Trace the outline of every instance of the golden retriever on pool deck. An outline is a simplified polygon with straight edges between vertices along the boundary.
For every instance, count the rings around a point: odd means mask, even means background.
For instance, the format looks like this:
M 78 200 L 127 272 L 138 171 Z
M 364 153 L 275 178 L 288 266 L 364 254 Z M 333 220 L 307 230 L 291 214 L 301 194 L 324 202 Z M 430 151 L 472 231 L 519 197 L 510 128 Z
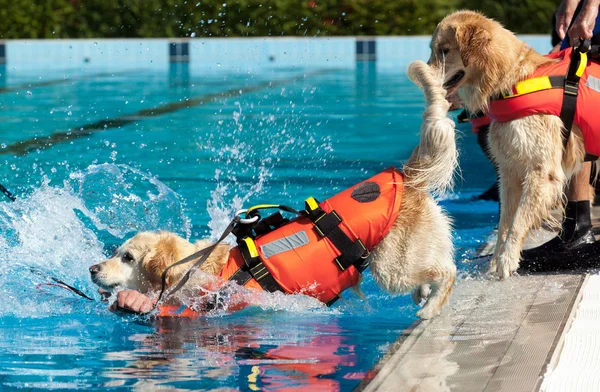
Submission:
M 489 146 L 499 170 L 500 186 L 501 214 L 498 227 L 498 237 L 494 255 L 490 263 L 490 270 L 503 279 L 514 273 L 519 267 L 520 255 L 525 237 L 531 229 L 539 227 L 550 215 L 551 210 L 560 206 L 566 181 L 581 168 L 585 152 L 581 130 L 574 125 L 566 149 L 563 147 L 562 132 L 563 123 L 558 116 L 537 114 L 502 123 L 492 123 L 489 134 Z M 451 95 L 456 90 L 465 106 L 471 113 L 486 112 L 491 99 L 511 90 L 516 83 L 525 79 L 539 67 L 555 61 L 540 55 L 497 22 L 473 11 L 460 11 L 449 15 L 440 22 L 433 33 L 429 64 L 433 70 L 443 76 L 444 86 Z
M 454 122 L 446 116 L 450 105 L 445 99 L 446 92 L 442 87 L 442 80 L 436 77 L 424 62 L 414 62 L 409 69 L 409 76 L 424 89 L 427 105 L 424 115 L 419 144 L 404 168 L 405 178 L 401 211 L 388 234 L 370 254 L 370 267 L 376 282 L 385 290 L 391 293 L 404 293 L 413 290 L 413 298 L 417 303 L 424 299 L 428 300 L 417 315 L 426 319 L 438 315 L 448 300 L 456 277 L 450 219 L 436 203 L 432 195 L 443 192 L 451 188 L 457 161 Z M 119 294 L 118 305 L 137 311 L 149 311 L 151 307 L 149 299 L 137 293 L 139 291 L 145 294 L 155 292 L 161 288 L 161 274 L 168 266 L 208 245 L 206 241 L 193 244 L 171 233 L 140 233 L 120 246 L 113 257 L 90 268 L 92 280 L 104 290 L 127 289 L 138 291 L 123 291 Z M 201 268 L 202 272 L 217 275 L 227 260 L 229 250 L 228 246 L 219 246 Z M 177 283 L 189 266 L 178 266 L 168 277 L 167 284 L 171 285 Z M 197 281 L 189 281 L 189 285 L 198 285 Z M 202 279 L 199 273 L 193 279 Z

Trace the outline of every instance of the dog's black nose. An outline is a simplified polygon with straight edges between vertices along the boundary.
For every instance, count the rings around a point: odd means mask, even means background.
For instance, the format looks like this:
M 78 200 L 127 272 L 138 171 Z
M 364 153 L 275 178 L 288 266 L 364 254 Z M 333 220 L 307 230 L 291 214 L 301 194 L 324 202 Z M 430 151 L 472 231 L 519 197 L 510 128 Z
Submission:
M 100 270 L 100 267 L 97 265 L 93 265 L 89 268 L 89 272 L 93 275 L 97 274 Z

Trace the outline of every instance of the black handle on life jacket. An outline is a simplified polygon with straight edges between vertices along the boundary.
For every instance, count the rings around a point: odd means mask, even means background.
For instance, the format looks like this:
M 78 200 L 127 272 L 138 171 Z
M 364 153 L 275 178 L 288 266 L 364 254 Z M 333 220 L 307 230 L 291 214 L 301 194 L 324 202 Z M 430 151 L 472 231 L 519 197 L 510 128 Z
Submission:
M 579 44 L 574 46 L 572 52 L 569 67 L 564 82 L 563 99 L 563 103 L 561 108 L 560 117 L 563 123 L 562 133 L 563 139 L 563 146 L 566 148 L 571 133 L 576 111 L 579 88 L 580 75 L 576 75 L 582 60 L 582 53 L 590 52 L 591 42 L 589 39 L 580 39 Z

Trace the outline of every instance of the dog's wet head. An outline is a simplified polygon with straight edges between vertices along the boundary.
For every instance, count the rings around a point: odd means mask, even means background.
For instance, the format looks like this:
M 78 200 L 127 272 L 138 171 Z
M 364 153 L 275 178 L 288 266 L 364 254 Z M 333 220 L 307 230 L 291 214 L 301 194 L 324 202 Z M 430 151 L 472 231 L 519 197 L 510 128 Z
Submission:
M 476 77 L 484 72 L 486 56 L 491 38 L 490 20 L 475 12 L 467 11 L 460 11 L 452 14 L 443 19 L 436 28 L 433 34 L 430 46 L 431 54 L 428 64 L 437 72 L 443 76 L 444 86 L 450 96 L 460 87 L 469 83 L 470 79 Z
M 112 257 L 100 263 L 93 265 L 89 268 L 92 281 L 103 289 L 111 291 L 118 289 L 131 289 L 138 290 L 144 293 L 160 289 L 162 272 L 169 266 L 174 263 L 181 257 L 182 249 L 193 254 L 193 245 L 179 236 L 169 233 L 158 233 L 142 232 L 130 239 L 117 249 Z M 169 275 L 166 280 L 169 285 L 173 277 Z

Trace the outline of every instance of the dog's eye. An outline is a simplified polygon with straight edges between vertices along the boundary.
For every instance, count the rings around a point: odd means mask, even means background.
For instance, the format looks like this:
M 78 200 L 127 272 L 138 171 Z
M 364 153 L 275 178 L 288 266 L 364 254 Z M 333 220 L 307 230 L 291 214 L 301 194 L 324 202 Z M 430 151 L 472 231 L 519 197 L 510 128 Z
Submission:
M 128 252 L 122 256 L 122 260 L 127 263 L 134 261 L 134 258 L 132 254 Z
M 441 49 L 441 51 L 440 51 L 442 55 L 443 56 L 447 56 L 450 50 L 448 49 Z

